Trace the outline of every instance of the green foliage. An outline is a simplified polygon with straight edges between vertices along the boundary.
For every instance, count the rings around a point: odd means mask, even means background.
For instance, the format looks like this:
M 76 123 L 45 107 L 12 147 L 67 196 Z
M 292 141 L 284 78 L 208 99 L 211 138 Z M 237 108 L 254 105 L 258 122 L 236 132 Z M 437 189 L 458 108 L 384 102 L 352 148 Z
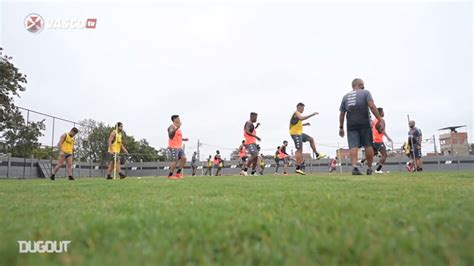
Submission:
M 113 126 L 106 125 L 105 123 L 96 121 L 91 119 L 87 119 L 79 122 L 83 125 L 79 129 L 79 134 L 76 141 L 77 145 L 76 154 L 82 160 L 87 161 L 91 160 L 95 162 L 103 162 L 106 158 L 108 147 L 107 142 L 111 132 L 115 129 Z M 144 139 L 137 141 L 133 136 L 127 135 L 124 131 L 123 138 L 123 144 L 130 153 L 129 160 L 137 162 L 141 160 L 145 162 L 152 161 L 158 161 L 164 157 Z
M 158 161 L 162 162 L 167 161 L 171 161 L 171 158 L 169 157 L 169 153 L 167 148 L 161 148 L 157 151 L 158 157 Z
M 43 135 L 41 131 L 45 129 L 44 121 L 30 122 L 26 125 L 23 117 L 18 110 L 10 114 L 9 120 L 4 122 L 3 132 L 2 130 L 1 135 L 5 140 L 6 148 L 9 153 L 14 157 L 29 157 L 33 154 L 33 150 L 38 149 L 41 145 L 37 139 Z
M 33 150 L 32 154 L 35 159 L 40 159 L 44 160 L 48 159 L 52 159 L 56 160 L 59 156 L 59 151 L 55 146 L 53 149 L 50 147 L 38 147 Z
M 471 172 L 399 174 L 354 177 L 346 175 L 234 177 L 188 177 L 181 181 L 167 180 L 163 178 L 131 178 L 113 181 L 85 178 L 72 182 L 61 180 L 54 182 L 47 180 L 1 180 L 0 213 L 8 214 L 0 218 L 0 265 L 194 265 L 198 264 L 207 265 L 474 265 L 474 229 L 474 179 Z M 67 254 L 19 254 L 17 240 L 72 240 Z
M 45 129 L 44 120 L 34 122 L 30 121 L 26 122 L 22 114 L 14 104 L 14 96 L 19 97 L 19 93 L 25 91 L 26 75 L 23 74 L 11 63 L 12 57 L 6 56 L 0 57 L 0 138 L 4 138 L 5 151 L 16 157 L 30 157 L 34 149 L 38 148 L 41 144 L 37 141 L 42 135 L 41 131 Z M 3 50 L 0 46 L 0 56 Z
M 158 161 L 160 157 L 157 150 L 149 145 L 145 138 L 138 141 L 136 141 L 134 137 L 124 134 L 124 145 L 127 149 L 131 155 L 130 156 L 130 161 L 140 162 L 141 160 L 145 162 L 149 162 Z
M 0 115 L 0 132 L 4 130 L 6 126 L 5 123 L 19 114 L 17 114 L 17 109 L 14 104 L 14 96 L 19 97 L 19 92 L 23 92 L 26 90 L 25 85 L 27 82 L 26 77 L 27 76 L 23 74 L 11 63 L 12 57 L 6 55 L 2 55 L 3 48 L 0 47 Z
M 105 123 L 96 121 L 91 119 L 81 120 L 80 124 L 84 126 L 79 126 L 79 133 L 76 139 L 76 145 L 75 155 L 79 158 L 84 161 L 102 162 L 105 160 L 108 148 L 107 143 L 108 138 L 110 133 L 113 129 L 112 127 L 105 124 Z

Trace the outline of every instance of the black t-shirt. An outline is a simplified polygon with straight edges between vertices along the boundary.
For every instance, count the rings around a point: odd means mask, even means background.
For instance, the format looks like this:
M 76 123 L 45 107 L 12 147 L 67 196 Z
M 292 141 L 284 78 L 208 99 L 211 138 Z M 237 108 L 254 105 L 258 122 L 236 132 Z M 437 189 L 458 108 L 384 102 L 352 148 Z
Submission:
M 422 134 L 421 130 L 416 127 L 410 129 L 408 133 L 409 137 L 409 141 L 412 141 L 413 143 L 413 145 L 419 145 L 421 142 L 420 137 Z
M 344 96 L 340 108 L 340 112 L 346 112 L 347 126 L 348 130 L 354 129 L 371 128 L 371 121 L 368 104 L 369 101 L 373 100 L 371 93 L 367 90 L 353 90 Z

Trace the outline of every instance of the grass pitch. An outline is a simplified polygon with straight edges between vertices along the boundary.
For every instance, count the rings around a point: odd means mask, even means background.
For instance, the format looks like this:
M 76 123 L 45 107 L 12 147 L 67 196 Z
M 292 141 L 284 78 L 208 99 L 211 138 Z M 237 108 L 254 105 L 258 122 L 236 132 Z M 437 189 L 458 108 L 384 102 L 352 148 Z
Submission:
M 188 177 L 180 182 L 161 178 L 129 178 L 125 180 L 82 179 L 72 182 L 64 180 L 0 180 L 0 265 L 165 265 L 205 264 L 228 265 L 331 265 L 335 264 L 386 265 L 474 265 L 474 174 L 470 173 L 395 173 L 387 175 L 354 177 L 346 175 L 235 177 Z M 19 254 L 17 240 L 72 240 L 67 254 Z

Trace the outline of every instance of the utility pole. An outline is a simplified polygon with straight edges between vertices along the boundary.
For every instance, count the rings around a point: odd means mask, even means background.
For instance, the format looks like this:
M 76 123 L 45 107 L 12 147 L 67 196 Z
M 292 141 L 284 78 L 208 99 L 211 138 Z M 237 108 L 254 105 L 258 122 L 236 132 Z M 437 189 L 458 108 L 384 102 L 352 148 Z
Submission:
M 200 141 L 198 138 L 197 143 L 197 158 L 199 162 L 200 160 Z

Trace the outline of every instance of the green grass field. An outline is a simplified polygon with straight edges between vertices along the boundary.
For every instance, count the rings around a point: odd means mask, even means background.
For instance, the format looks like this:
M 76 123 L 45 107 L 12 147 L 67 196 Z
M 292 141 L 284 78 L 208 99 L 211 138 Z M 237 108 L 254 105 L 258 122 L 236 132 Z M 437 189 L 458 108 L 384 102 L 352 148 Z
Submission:
M 470 173 L 434 173 L 412 174 L 403 173 L 375 176 L 354 177 L 347 175 L 236 177 L 199 177 L 176 181 L 159 178 L 149 178 L 108 181 L 101 179 L 83 179 L 72 182 L 61 180 L 54 182 L 47 180 L 0 180 L 0 265 L 136 265 L 153 264 L 182 265 L 186 264 L 247 265 L 337 265 L 474 265 L 474 174 Z M 19 254 L 17 240 L 72 240 L 67 254 Z

